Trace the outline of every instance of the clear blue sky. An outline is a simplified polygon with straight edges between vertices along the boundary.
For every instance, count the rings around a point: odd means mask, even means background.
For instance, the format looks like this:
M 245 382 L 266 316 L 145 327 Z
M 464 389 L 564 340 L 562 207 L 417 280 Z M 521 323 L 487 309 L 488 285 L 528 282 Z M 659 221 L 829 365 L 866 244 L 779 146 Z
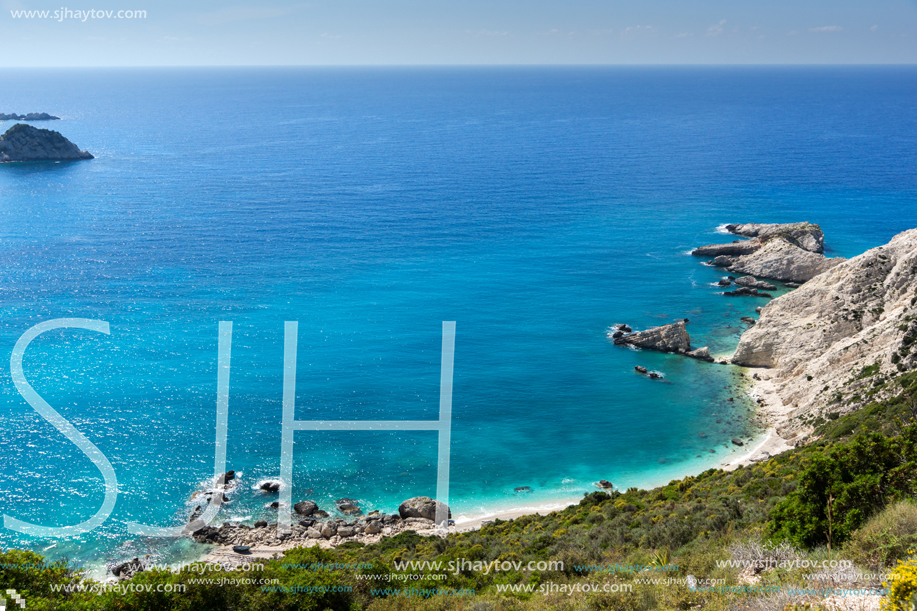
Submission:
M 571 0 L 559 1 L 537 0 L 346 0 L 301 2 L 293 0 L 223 2 L 192 0 L 0 0 L 0 66 L 300 65 L 462 64 L 723 64 L 917 63 L 917 0 Z M 108 11 L 146 11 L 146 19 L 81 18 L 74 13 L 92 9 Z M 60 11 L 63 7 L 73 11 L 64 20 L 13 17 L 13 11 Z

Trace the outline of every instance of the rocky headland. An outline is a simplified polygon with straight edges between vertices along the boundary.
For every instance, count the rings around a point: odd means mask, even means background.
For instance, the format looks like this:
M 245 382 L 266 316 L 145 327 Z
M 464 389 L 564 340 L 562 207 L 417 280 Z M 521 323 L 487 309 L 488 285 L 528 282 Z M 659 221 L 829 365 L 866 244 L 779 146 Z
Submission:
M 16 120 L 17 121 L 39 121 L 60 120 L 60 117 L 54 116 L 44 112 L 40 113 L 29 113 L 24 115 L 20 115 L 15 113 L 8 114 L 0 113 L 0 121 Z
M 748 456 L 730 465 L 753 462 L 811 440 L 817 426 L 880 399 L 886 383 L 897 374 L 917 368 L 917 228 L 897 235 L 889 243 L 850 259 L 824 257 L 824 236 L 819 226 L 811 223 L 726 225 L 726 230 L 749 240 L 701 247 L 691 254 L 715 257 L 712 263 L 744 277 L 726 276 L 715 284 L 719 287 L 734 287 L 723 294 L 771 298 L 776 285 L 759 280 L 758 276 L 782 282 L 784 287 L 795 289 L 755 309 L 760 318 L 740 317 L 747 326 L 731 359 L 718 361 L 750 368 L 750 392 L 759 405 L 759 421 L 771 427 L 765 439 Z M 609 335 L 618 344 L 695 356 L 690 349 L 690 339 L 682 322 L 634 333 L 621 324 Z M 648 374 L 645 368 L 637 367 L 638 373 Z
M 93 159 L 93 155 L 85 151 L 80 150 L 76 145 L 63 136 L 59 132 L 36 128 L 26 124 L 16 124 L 0 136 L 0 163 L 36 161 L 63 161 Z
M 729 233 L 750 239 L 724 244 L 714 244 L 700 247 L 692 251 L 692 255 L 712 258 L 708 264 L 724 268 L 733 273 L 760 278 L 765 278 L 782 282 L 803 283 L 841 263 L 844 258 L 828 258 L 824 256 L 824 235 L 819 225 L 803 222 L 784 224 L 731 224 L 724 227 Z
M 758 322 L 743 333 L 732 360 L 738 366 L 761 368 L 754 373 L 754 389 L 772 419 L 780 436 L 794 444 L 801 443 L 811 435 L 817 418 L 830 418 L 855 410 L 876 399 L 872 391 L 893 374 L 914 369 L 917 361 L 917 312 L 917 228 L 895 236 L 888 244 L 870 250 L 852 259 L 839 262 L 809 280 L 799 288 L 770 302 L 762 309 Z

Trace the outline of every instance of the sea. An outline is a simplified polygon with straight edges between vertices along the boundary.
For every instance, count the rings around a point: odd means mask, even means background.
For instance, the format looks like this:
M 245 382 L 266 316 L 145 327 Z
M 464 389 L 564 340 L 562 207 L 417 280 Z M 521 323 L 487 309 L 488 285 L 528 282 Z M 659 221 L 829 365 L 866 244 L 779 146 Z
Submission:
M 27 548 L 104 574 L 104 567 L 139 555 L 167 564 L 202 556 L 209 548 L 191 541 L 130 534 L 127 521 L 165 527 L 185 524 L 214 476 L 219 323 L 233 322 L 225 463 L 239 482 L 214 522 L 276 521 L 276 495 L 257 488 L 280 474 L 285 321 L 299 321 L 295 417 L 300 420 L 434 420 L 439 418 L 442 321 L 456 321 L 448 502 L 458 522 L 510 509 L 531 510 L 574 502 L 606 478 L 618 489 L 653 487 L 733 461 L 760 436 L 745 369 L 617 346 L 607 337 L 616 323 L 643 329 L 687 318 L 692 345 L 728 357 L 763 298 L 727 297 L 716 283 L 725 273 L 688 254 L 694 246 L 736 239 L 723 231 L 724 223 L 808 221 L 822 225 L 828 256 L 852 257 L 917 225 L 917 70 L 913 67 L 519 67 L 0 69 L 0 113 L 48 112 L 62 119 L 33 125 L 59 131 L 96 159 L 71 162 L 0 165 L 0 514 L 0 548 Z M 311 499 L 333 514 L 337 499 L 355 499 L 363 511 L 394 512 L 407 497 L 436 495 L 439 437 L 435 431 L 296 431 L 292 501 Z M 68 526 L 90 519 L 104 503 L 104 479 L 94 463 L 22 398 L 8 365 L 19 337 L 41 322 L 64 317 L 106 321 L 110 333 L 65 327 L 41 333 L 23 355 L 23 374 L 36 393 L 99 449 L 117 476 L 117 502 L 107 520 L 92 531 L 63 537 L 25 535 L 8 528 L 11 518 L 45 526 Z M 636 374 L 637 364 L 662 374 L 659 380 Z

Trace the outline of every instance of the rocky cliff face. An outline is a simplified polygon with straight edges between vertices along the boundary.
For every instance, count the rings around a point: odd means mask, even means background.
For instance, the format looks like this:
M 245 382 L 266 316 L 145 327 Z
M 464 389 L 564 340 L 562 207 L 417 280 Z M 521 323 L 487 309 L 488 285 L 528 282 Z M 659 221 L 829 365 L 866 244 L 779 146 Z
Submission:
M 58 132 L 49 130 L 35 128 L 25 124 L 16 124 L 0 137 L 0 163 L 19 161 L 56 161 L 90 159 L 94 157 L 89 153 L 81 150 Z
M 910 354 L 911 344 L 917 341 L 917 228 L 895 236 L 890 243 L 838 264 L 811 279 L 800 288 L 773 301 L 763 308 L 758 323 L 743 334 L 733 358 L 734 363 L 745 366 L 771 368 L 759 376 L 772 381 L 777 395 L 784 405 L 793 407 L 792 417 L 812 412 L 849 411 L 857 407 L 857 397 L 883 374 L 911 369 L 917 366 L 917 352 Z M 797 418 L 788 420 L 778 432 L 785 437 L 806 432 L 808 426 Z
M 725 228 L 733 234 L 752 238 L 747 241 L 703 246 L 691 252 L 697 256 L 715 257 L 711 263 L 735 273 L 767 278 L 785 282 L 802 283 L 835 266 L 845 259 L 839 258 L 827 258 L 823 256 L 824 236 L 819 225 L 804 222 L 784 224 L 729 224 Z

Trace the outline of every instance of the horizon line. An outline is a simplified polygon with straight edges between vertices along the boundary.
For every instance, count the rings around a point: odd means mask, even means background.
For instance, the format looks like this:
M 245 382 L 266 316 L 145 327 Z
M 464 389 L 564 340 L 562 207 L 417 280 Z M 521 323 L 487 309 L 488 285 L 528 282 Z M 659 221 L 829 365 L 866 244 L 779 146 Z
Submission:
M 76 65 L 42 65 L 30 66 L 26 65 L 8 66 L 0 65 L 0 69 L 91 69 L 99 68 L 116 69 L 151 68 L 612 68 L 697 68 L 770 67 L 917 67 L 916 61 L 907 63 L 903 62 L 817 63 L 657 63 L 510 63 L 502 64 L 466 63 L 435 64 L 413 63 L 370 64 L 176 64 L 138 64 L 134 65 L 118 64 Z

